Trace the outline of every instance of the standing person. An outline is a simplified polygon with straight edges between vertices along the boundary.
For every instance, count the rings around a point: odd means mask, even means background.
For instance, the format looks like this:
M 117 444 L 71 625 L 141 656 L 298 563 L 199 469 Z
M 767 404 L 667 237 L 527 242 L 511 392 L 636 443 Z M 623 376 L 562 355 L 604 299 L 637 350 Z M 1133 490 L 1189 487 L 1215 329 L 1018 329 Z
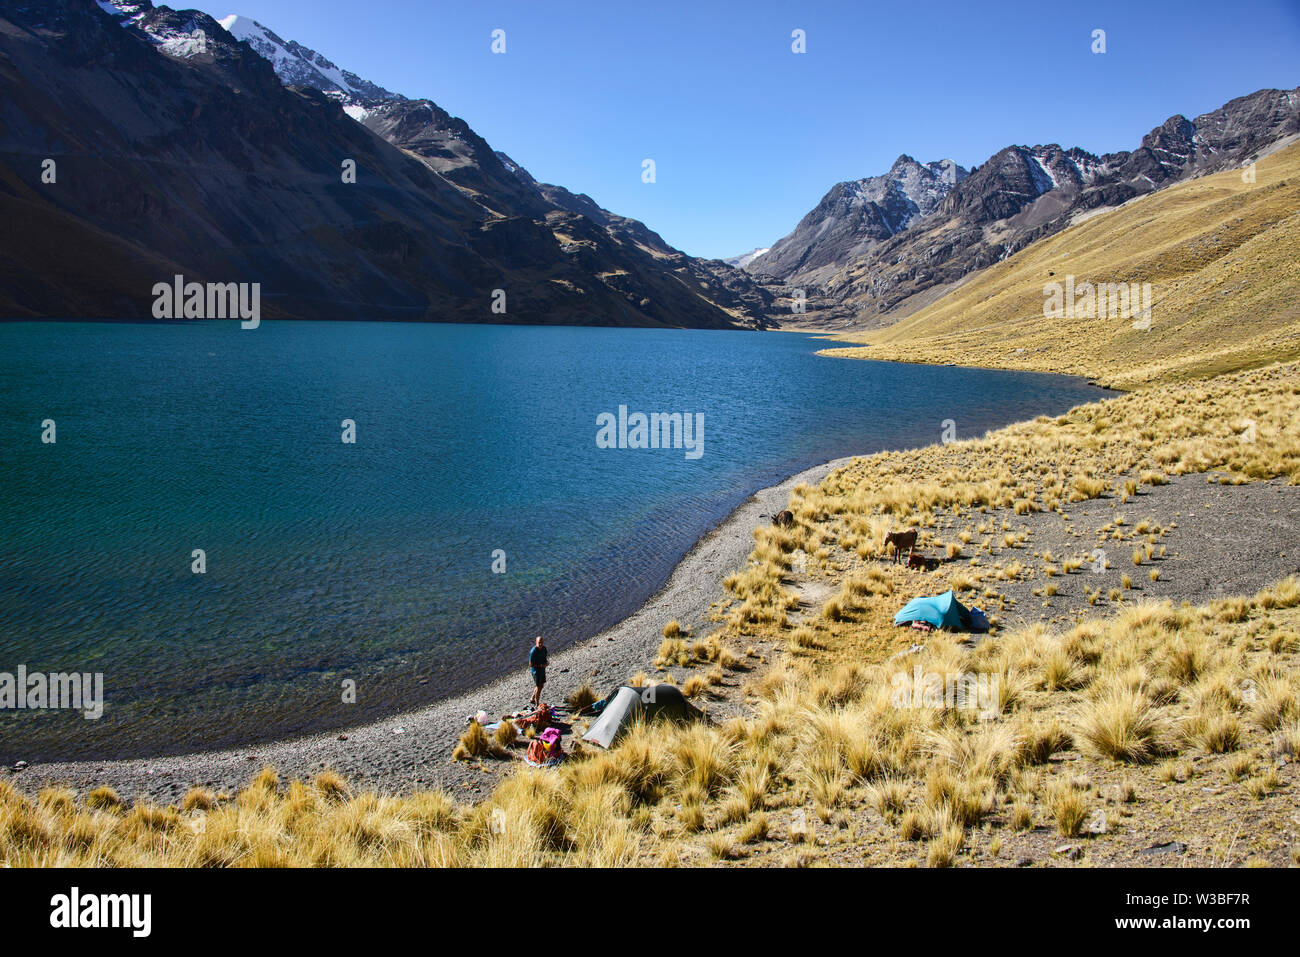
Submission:
M 542 690 L 546 680 L 546 670 L 548 658 L 548 651 L 544 643 L 544 638 L 540 635 L 535 638 L 535 644 L 529 654 L 529 667 L 535 686 L 531 701 L 535 708 L 540 707 Z

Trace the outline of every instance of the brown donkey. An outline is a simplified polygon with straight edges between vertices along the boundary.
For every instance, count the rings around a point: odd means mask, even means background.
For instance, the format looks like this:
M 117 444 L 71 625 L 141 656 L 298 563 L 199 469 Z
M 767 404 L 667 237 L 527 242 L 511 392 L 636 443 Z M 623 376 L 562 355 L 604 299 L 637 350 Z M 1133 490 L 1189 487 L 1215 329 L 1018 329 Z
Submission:
M 893 532 L 886 535 L 885 542 L 885 547 L 887 554 L 891 546 L 893 547 L 893 560 L 896 564 L 901 558 L 902 552 L 912 550 L 915 546 L 918 532 L 914 529 L 904 532 Z

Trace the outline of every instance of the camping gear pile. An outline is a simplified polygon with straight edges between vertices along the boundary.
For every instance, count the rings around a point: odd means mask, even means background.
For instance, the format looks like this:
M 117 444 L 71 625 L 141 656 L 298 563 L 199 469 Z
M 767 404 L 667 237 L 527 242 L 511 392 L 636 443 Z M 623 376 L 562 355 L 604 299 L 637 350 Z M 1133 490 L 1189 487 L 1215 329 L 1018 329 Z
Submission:
M 467 723 L 479 723 L 488 734 L 495 734 L 503 724 L 509 722 L 517 734 L 529 743 L 523 760 L 535 766 L 552 766 L 561 762 L 565 757 L 561 741 L 563 734 L 571 730 L 571 724 L 554 708 L 544 702 L 534 710 L 503 715 L 499 721 L 490 721 L 486 712 L 482 710 L 466 718 Z M 530 730 L 534 736 L 530 741 L 527 737 Z
M 679 688 L 671 685 L 649 685 L 644 687 L 618 686 L 603 699 L 583 709 L 579 714 L 597 718 L 581 739 L 608 749 L 638 720 L 666 720 L 682 722 L 702 719 L 705 715 L 684 697 Z M 489 723 L 487 714 L 482 711 L 467 717 L 467 723 L 478 722 L 489 733 L 495 733 L 503 723 L 509 722 L 528 743 L 522 760 L 533 767 L 552 767 L 561 763 L 567 757 L 562 744 L 563 734 L 571 732 L 572 726 L 558 710 L 543 702 L 536 710 L 501 716 L 501 721 Z M 531 740 L 525 737 L 532 731 Z
M 531 727 L 535 732 L 539 732 L 550 727 L 555 719 L 554 710 L 543 701 L 535 711 L 516 715 L 513 719 L 517 730 L 522 733 L 526 733 Z

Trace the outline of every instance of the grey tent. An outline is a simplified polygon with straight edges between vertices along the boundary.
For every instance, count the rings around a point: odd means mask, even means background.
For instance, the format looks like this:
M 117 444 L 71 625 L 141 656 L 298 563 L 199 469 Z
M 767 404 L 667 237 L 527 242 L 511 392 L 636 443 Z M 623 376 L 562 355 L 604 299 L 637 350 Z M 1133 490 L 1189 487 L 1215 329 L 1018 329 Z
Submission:
M 702 717 L 702 713 L 684 698 L 680 690 L 673 685 L 654 685 L 641 688 L 620 687 L 604 707 L 598 719 L 581 739 L 606 748 L 610 747 L 626 728 L 639 717 L 649 720 L 664 718 L 676 721 L 694 720 Z

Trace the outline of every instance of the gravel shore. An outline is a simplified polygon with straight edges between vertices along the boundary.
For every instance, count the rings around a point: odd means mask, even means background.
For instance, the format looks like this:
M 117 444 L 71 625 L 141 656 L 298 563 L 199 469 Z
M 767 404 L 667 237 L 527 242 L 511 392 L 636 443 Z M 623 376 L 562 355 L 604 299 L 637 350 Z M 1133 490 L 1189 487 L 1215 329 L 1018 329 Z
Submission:
M 519 672 L 428 707 L 362 726 L 246 748 L 151 759 L 34 764 L 18 772 L 5 772 L 16 787 L 31 793 L 48 784 L 63 784 L 82 792 L 101 785 L 113 786 L 125 801 L 143 798 L 172 803 L 196 786 L 234 794 L 264 765 L 273 765 L 285 778 L 309 777 L 328 767 L 344 774 L 355 789 L 373 788 L 390 794 L 442 786 L 469 800 L 486 796 L 510 761 L 488 761 L 482 766 L 449 760 L 467 716 L 482 709 L 493 715 L 524 708 L 532 689 L 521 647 Z M 723 597 L 723 577 L 744 564 L 753 544 L 752 530 L 787 506 L 790 489 L 799 482 L 818 483 L 833 469 L 851 460 L 844 458 L 808 469 L 777 485 L 760 490 L 703 537 L 680 562 L 665 585 L 633 615 L 592 638 L 552 654 L 545 698 L 556 703 L 588 680 L 600 694 L 650 666 L 667 621 L 674 619 L 698 634 L 708 627 L 711 605 Z

